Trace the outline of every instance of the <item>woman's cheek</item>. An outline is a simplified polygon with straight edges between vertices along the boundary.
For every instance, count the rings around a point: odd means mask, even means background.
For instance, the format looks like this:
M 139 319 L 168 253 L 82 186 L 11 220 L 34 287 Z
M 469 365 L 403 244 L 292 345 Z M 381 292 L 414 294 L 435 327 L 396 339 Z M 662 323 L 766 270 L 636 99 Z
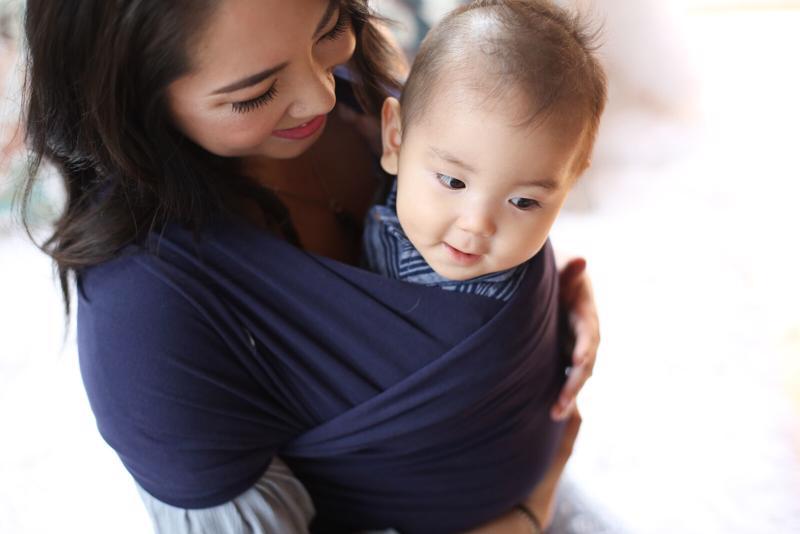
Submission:
M 269 139 L 277 122 L 271 118 L 266 118 L 257 110 L 247 116 L 241 117 L 232 117 L 221 130 L 222 135 L 218 136 L 219 141 L 218 145 L 227 153 L 219 155 L 232 156 L 247 155 L 251 150 L 261 146 Z
M 340 63 L 345 63 L 351 58 L 355 51 L 356 45 L 356 39 L 353 30 L 347 34 L 345 51 L 341 60 Z
M 356 44 L 355 34 L 351 29 L 346 35 L 342 35 L 339 39 L 329 44 L 328 48 L 322 53 L 325 55 L 318 60 L 331 69 L 339 65 L 347 63 L 355 52 Z
M 351 23 L 349 31 L 348 31 L 343 35 L 341 40 L 342 44 L 341 48 L 344 60 L 348 60 L 352 56 L 355 50 L 356 44 L 356 39 L 355 32 Z

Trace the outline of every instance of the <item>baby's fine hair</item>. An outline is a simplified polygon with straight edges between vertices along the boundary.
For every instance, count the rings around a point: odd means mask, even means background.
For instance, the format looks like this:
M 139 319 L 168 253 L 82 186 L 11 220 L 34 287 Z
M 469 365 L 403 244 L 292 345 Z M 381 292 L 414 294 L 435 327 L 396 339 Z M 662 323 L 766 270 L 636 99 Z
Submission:
M 587 168 L 607 96 L 607 83 L 604 71 L 595 55 L 597 32 L 591 30 L 581 16 L 569 12 L 546 0 L 476 0 L 449 13 L 425 38 L 415 59 L 401 97 L 402 122 L 404 130 L 424 115 L 438 89 L 445 84 L 465 84 L 489 97 L 502 97 L 509 91 L 519 91 L 529 97 L 529 114 L 520 121 L 520 126 L 546 120 L 553 112 L 585 121 L 581 154 L 576 161 L 578 174 Z

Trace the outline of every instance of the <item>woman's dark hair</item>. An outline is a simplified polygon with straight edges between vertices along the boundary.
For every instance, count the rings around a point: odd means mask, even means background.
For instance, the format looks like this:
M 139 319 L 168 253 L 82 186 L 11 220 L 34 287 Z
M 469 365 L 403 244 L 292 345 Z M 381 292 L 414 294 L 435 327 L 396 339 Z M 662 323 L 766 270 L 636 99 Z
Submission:
M 190 69 L 187 51 L 191 39 L 214 11 L 220 0 L 75 0 L 68 2 L 49 0 L 27 0 L 25 31 L 29 53 L 26 86 L 26 135 L 31 153 L 30 173 L 23 187 L 21 206 L 25 228 L 30 197 L 42 160 L 51 163 L 64 179 L 67 201 L 50 237 L 40 245 L 56 264 L 68 316 L 70 311 L 69 277 L 82 269 L 115 257 L 127 244 L 143 242 L 146 235 L 173 221 L 197 230 L 215 214 L 225 210 L 234 199 L 246 196 L 258 202 L 268 226 L 290 239 L 296 239 L 285 208 L 276 197 L 239 174 L 238 160 L 213 155 L 189 140 L 174 127 L 167 107 L 167 86 Z M 377 114 L 387 92 L 400 86 L 390 73 L 393 51 L 378 28 L 365 0 L 337 0 L 350 15 L 358 43 L 351 63 L 357 80 L 355 91 L 366 113 Z

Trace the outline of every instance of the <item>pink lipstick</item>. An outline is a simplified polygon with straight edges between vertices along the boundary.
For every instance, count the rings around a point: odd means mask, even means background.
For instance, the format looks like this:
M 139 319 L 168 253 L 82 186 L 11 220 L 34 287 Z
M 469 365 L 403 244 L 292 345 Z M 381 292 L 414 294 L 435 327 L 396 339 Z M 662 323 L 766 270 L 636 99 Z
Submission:
M 296 127 L 288 129 L 274 130 L 272 133 L 273 136 L 285 139 L 296 140 L 300 140 L 308 138 L 322 128 L 326 121 L 326 115 L 320 115 L 307 122 Z

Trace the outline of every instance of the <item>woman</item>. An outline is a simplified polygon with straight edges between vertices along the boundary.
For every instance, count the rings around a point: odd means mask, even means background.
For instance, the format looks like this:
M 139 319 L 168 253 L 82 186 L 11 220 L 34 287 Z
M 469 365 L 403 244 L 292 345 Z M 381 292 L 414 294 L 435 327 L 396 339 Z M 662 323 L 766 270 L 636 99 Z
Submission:
M 286 378 L 302 375 L 291 358 L 266 361 L 258 329 L 265 323 L 295 326 L 282 310 L 294 306 L 314 307 L 316 273 L 355 276 L 345 264 L 357 262 L 359 221 L 380 190 L 368 144 L 356 130 L 366 119 L 337 105 L 337 96 L 374 118 L 387 92 L 398 88 L 393 51 L 376 28 L 364 1 L 194 0 L 119 2 L 84 0 L 67 5 L 47 0 L 29 0 L 26 21 L 30 53 L 28 136 L 34 154 L 53 163 L 64 178 L 68 195 L 66 208 L 45 248 L 57 262 L 68 311 L 70 277 L 77 279 L 79 347 L 83 377 L 100 430 L 133 475 L 158 528 L 164 531 L 211 532 L 241 531 L 305 532 L 314 511 L 308 493 L 276 456 L 301 430 L 338 414 L 334 401 L 358 404 L 360 392 L 333 384 L 326 402 L 314 402 L 316 389 Z M 572 371 L 552 415 L 565 418 L 593 367 L 598 335 L 590 287 L 579 260 L 562 270 L 562 299 L 568 306 L 577 340 Z M 249 253 L 269 252 L 264 268 L 312 272 L 302 292 L 286 292 L 277 279 L 251 266 Z M 271 298 L 253 315 L 241 287 L 269 286 Z M 224 256 L 233 270 L 208 274 L 201 258 Z M 311 528 L 332 530 L 336 511 L 329 507 L 316 512 L 325 522 Z M 511 512 L 496 519 L 509 533 L 522 526 Z M 535 491 L 528 502 L 545 518 L 547 500 Z M 353 83 L 334 79 L 334 68 L 345 65 Z M 221 298 L 236 275 L 237 301 Z M 314 349 L 312 338 L 280 340 Z M 380 360 L 357 363 L 381 366 Z M 278 345 L 268 357 L 278 359 Z

